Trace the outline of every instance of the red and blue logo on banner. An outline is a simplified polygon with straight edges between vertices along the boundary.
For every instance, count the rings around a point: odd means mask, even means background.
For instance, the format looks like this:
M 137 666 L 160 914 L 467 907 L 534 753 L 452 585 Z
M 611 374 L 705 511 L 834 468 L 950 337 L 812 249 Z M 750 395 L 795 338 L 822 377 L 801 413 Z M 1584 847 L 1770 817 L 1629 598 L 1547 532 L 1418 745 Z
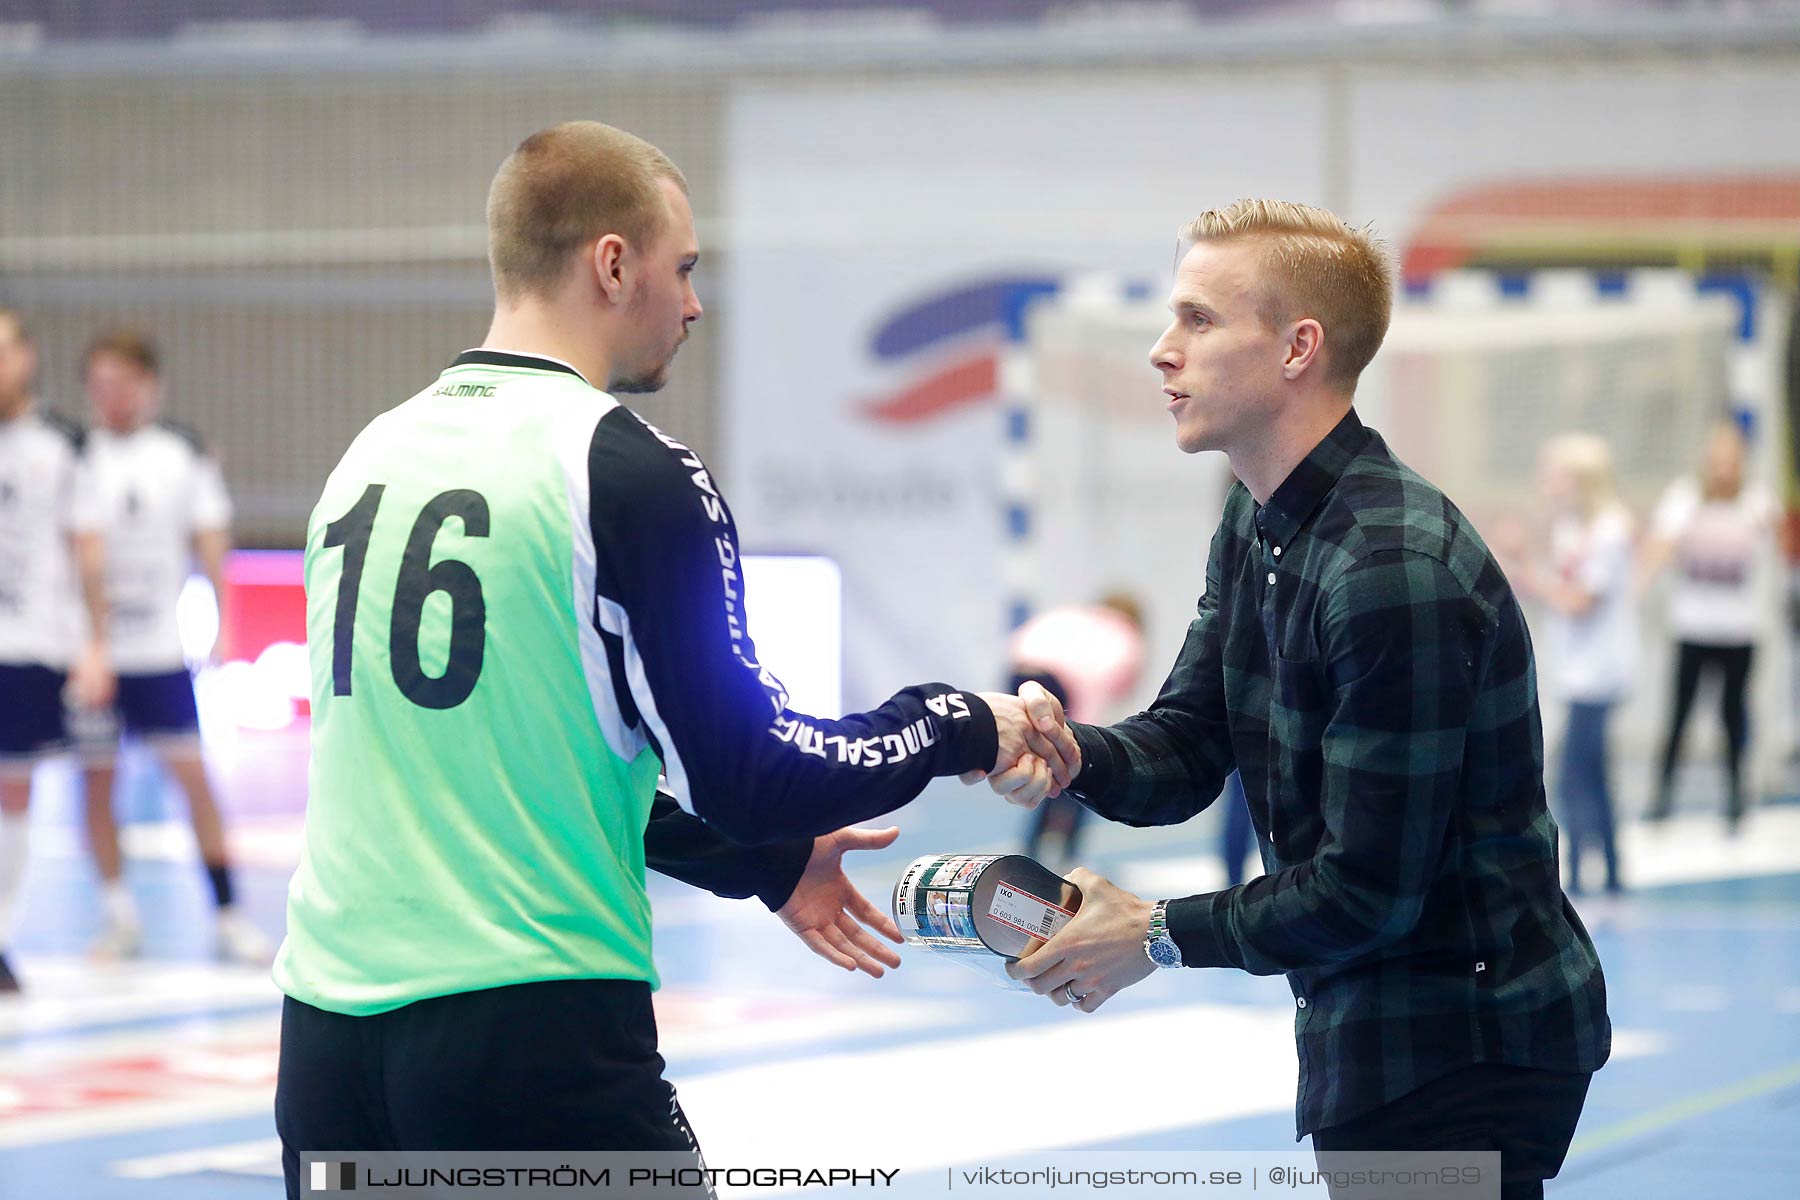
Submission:
M 1022 337 L 1023 314 L 1031 299 L 1056 292 L 1060 281 L 1050 276 L 1019 276 L 984 280 L 934 293 L 895 312 L 880 324 L 871 339 L 870 351 L 877 362 L 903 370 L 907 380 L 895 390 L 865 402 L 862 412 L 872 420 L 896 423 L 921 422 L 995 397 L 999 388 L 999 356 L 1006 341 Z

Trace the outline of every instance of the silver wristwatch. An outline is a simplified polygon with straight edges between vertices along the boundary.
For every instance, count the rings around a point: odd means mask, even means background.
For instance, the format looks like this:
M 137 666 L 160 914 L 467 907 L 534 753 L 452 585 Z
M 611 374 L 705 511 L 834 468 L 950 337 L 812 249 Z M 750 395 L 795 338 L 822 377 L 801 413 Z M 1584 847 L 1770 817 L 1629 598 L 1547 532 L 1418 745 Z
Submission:
M 1169 933 L 1166 914 L 1167 901 L 1160 901 L 1155 904 L 1145 938 L 1144 947 L 1147 958 L 1158 968 L 1178 968 L 1183 966 L 1181 952 Z

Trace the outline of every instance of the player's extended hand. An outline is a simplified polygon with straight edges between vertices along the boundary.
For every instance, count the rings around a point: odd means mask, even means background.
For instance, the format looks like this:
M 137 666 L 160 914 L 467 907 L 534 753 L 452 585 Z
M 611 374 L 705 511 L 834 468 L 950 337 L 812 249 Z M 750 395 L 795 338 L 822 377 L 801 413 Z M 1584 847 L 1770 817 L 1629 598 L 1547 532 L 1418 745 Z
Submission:
M 900 956 L 871 936 L 870 929 L 897 944 L 904 940 L 892 918 L 874 905 L 851 884 L 842 868 L 842 857 L 848 851 L 882 849 L 892 844 L 899 832 L 897 827 L 875 830 L 850 827 L 815 838 L 812 853 L 793 892 L 777 915 L 815 954 L 849 971 L 861 970 L 875 978 L 900 965 Z
M 1015 805 L 1033 809 L 1046 796 L 1056 797 L 1081 771 L 1081 755 L 1060 702 L 1038 682 L 1026 681 L 1016 696 L 994 693 L 980 694 L 994 713 L 999 734 L 999 751 L 993 773 L 971 772 L 961 777 L 966 784 L 987 777 L 993 790 Z
M 1005 968 L 1012 978 L 1027 982 L 1035 993 L 1049 996 L 1058 1007 L 1074 1003 L 1081 1011 L 1092 1013 L 1115 994 L 1143 979 L 1157 969 L 1144 952 L 1144 942 L 1155 904 L 1127 892 L 1085 868 L 1077 868 L 1067 877 L 1082 890 L 1081 906 L 1072 920 L 1049 941 Z

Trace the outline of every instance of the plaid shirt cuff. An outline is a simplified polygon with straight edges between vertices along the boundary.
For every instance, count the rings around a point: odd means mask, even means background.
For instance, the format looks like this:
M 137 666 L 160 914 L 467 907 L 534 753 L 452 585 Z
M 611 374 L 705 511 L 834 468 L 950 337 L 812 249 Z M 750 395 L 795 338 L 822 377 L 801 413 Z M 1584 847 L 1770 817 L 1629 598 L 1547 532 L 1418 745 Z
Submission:
M 1085 800 L 1087 796 L 1104 792 L 1113 776 L 1111 752 L 1098 727 L 1070 721 L 1069 726 L 1081 753 L 1082 769 L 1071 782 L 1069 790 L 1076 798 Z
M 1165 911 L 1170 936 L 1181 952 L 1183 967 L 1243 967 L 1242 956 L 1235 953 L 1235 946 L 1229 932 L 1230 890 L 1168 900 Z

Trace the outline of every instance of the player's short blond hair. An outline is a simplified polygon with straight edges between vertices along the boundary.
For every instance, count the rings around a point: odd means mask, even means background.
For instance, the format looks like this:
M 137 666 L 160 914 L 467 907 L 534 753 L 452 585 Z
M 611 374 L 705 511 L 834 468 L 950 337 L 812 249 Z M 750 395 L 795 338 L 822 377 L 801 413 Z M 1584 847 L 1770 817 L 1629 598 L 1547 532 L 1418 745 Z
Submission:
M 1261 199 L 1242 199 L 1226 208 L 1209 210 L 1184 225 L 1180 233 L 1183 254 L 1193 242 L 1251 242 L 1262 248 L 1258 314 L 1272 329 L 1309 316 L 1319 321 L 1325 332 L 1325 367 L 1327 380 L 1350 391 L 1378 350 L 1388 329 L 1392 308 L 1393 272 L 1384 249 L 1368 228 L 1354 228 L 1326 209 L 1295 203 Z
M 489 257 L 497 292 L 504 298 L 550 294 L 566 277 L 574 251 L 609 234 L 615 234 L 639 248 L 653 240 L 667 218 L 667 206 L 658 184 L 669 179 L 687 193 L 685 176 L 661 150 L 636 136 L 596 121 L 570 121 L 539 131 L 526 138 L 502 164 L 491 185 L 486 210 L 489 238 Z

